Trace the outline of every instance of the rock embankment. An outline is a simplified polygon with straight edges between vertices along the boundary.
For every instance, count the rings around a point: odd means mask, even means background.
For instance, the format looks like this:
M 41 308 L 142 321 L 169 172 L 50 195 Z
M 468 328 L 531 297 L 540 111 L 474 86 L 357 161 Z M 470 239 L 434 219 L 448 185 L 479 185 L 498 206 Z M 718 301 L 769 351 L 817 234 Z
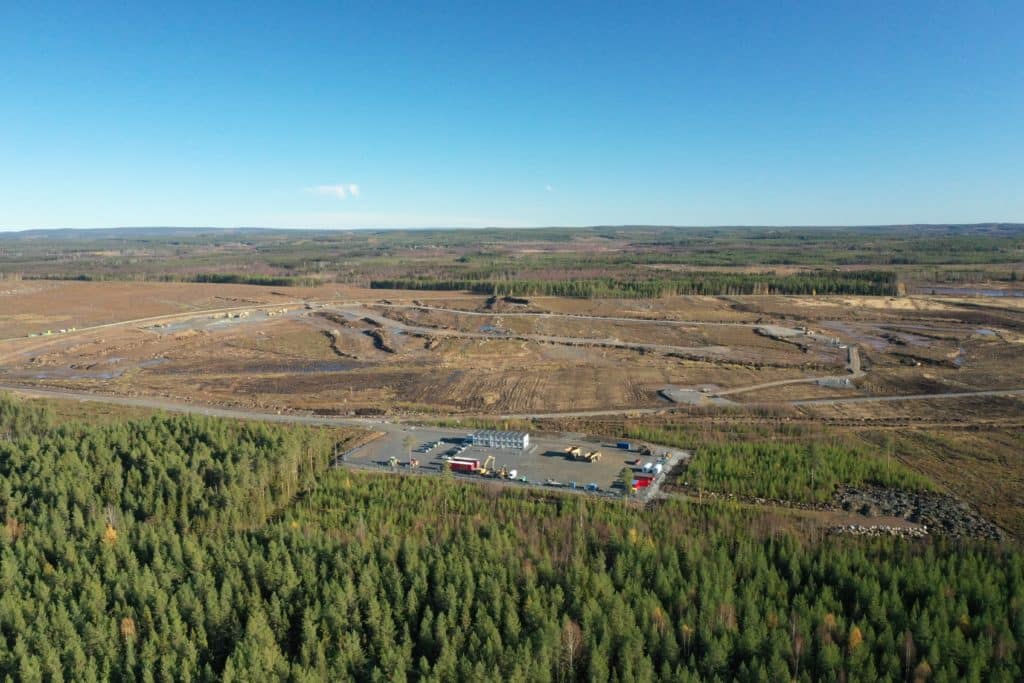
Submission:
M 801 510 L 828 511 L 843 511 L 863 516 L 867 524 L 854 526 L 867 528 L 876 527 L 880 529 L 887 525 L 871 525 L 869 519 L 877 517 L 898 517 L 927 528 L 927 534 L 990 539 L 998 541 L 1006 540 L 1007 534 L 999 527 L 986 519 L 971 505 L 947 494 L 901 490 L 872 486 L 839 486 L 828 503 L 814 503 L 740 495 L 730 493 L 703 491 L 700 495 L 706 498 L 726 500 L 758 505 L 787 507 Z M 698 495 L 694 488 L 677 482 L 673 487 L 684 491 L 691 496 Z M 857 535 L 882 535 L 878 533 Z M 848 531 L 835 533 L 856 533 Z
M 925 538 L 929 534 L 927 527 L 900 527 L 888 525 L 844 525 L 829 528 L 828 533 L 832 535 L 877 536 L 890 536 L 908 538 Z
M 946 494 L 900 490 L 871 486 L 855 487 L 845 486 L 838 489 L 833 497 L 833 505 L 846 511 L 858 513 L 867 517 L 884 516 L 901 517 L 915 523 L 927 526 L 930 533 L 964 537 L 985 538 L 993 540 L 1004 540 L 1007 536 L 1002 529 L 986 519 L 969 504 Z

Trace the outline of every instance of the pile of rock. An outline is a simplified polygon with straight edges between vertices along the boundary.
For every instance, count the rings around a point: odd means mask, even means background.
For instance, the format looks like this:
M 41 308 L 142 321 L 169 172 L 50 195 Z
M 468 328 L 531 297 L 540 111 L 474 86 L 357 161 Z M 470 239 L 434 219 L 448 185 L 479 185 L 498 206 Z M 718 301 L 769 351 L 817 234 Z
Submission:
M 840 487 L 833 496 L 833 504 L 838 508 L 870 517 L 881 516 L 901 517 L 915 523 L 927 526 L 933 534 L 1003 540 L 1007 537 L 1004 531 L 984 517 L 967 503 L 946 494 L 908 491 L 869 486 L 856 488 L 852 487 Z
M 888 525 L 872 525 L 868 526 L 858 525 L 844 525 L 829 528 L 828 533 L 834 535 L 877 536 L 889 536 L 907 538 L 923 538 L 928 535 L 928 531 L 927 527 L 900 527 Z

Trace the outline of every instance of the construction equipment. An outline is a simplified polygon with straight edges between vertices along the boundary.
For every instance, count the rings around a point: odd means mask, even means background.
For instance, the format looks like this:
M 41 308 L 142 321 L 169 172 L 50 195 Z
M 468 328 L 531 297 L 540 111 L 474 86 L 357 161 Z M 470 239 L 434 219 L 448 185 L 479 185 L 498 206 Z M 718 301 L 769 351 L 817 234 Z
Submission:
M 495 456 L 489 455 L 484 461 L 477 471 L 477 473 L 483 476 L 488 475 L 495 464 Z
M 652 449 L 646 445 L 641 445 L 638 450 L 639 454 L 646 456 L 650 456 L 654 454 Z
M 419 459 L 414 458 L 410 458 L 408 465 L 409 469 L 416 469 L 419 467 L 420 463 Z
M 595 462 L 599 461 L 602 455 L 600 451 L 593 451 L 585 452 L 578 447 L 571 447 L 573 450 L 566 449 L 566 452 L 570 454 L 573 459 L 578 461 Z
M 568 457 L 575 459 L 580 459 L 582 453 L 582 449 L 577 446 L 570 445 L 564 449 L 564 451 Z

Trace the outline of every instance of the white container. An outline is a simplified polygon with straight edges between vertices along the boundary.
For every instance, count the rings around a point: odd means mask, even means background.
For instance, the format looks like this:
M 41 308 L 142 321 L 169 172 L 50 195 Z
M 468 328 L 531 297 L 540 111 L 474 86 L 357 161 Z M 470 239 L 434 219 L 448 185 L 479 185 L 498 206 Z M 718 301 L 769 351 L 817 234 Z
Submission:
M 642 470 L 646 473 L 650 473 L 653 469 L 654 465 L 652 462 L 647 462 L 642 466 Z
M 660 474 L 663 470 L 663 465 L 659 463 L 654 465 L 652 469 L 655 475 Z

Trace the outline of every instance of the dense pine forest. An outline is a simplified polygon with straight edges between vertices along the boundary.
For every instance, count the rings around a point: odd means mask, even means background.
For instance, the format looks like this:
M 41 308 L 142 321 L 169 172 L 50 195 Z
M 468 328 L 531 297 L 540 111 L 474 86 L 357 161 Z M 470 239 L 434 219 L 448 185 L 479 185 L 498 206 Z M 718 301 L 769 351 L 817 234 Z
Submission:
M 935 489 L 930 481 L 891 456 L 891 445 L 882 452 L 849 443 L 846 439 L 830 438 L 817 431 L 809 433 L 799 425 L 790 425 L 781 431 L 801 440 L 790 443 L 779 441 L 781 434 L 746 428 L 733 435 L 703 434 L 685 430 L 634 427 L 624 430 L 622 436 L 695 450 L 694 455 L 685 468 L 679 468 L 677 477 L 692 488 L 805 503 L 821 503 L 827 501 L 839 484 L 854 485 L 872 484 L 906 490 L 928 491 Z
M 734 273 L 694 272 L 684 277 L 633 279 L 599 278 L 564 280 L 496 279 L 459 279 L 411 278 L 371 281 L 370 288 L 422 290 L 464 290 L 479 294 L 523 296 L 532 295 L 596 298 L 652 298 L 670 295 L 740 295 L 763 294 L 804 295 L 823 294 L 882 295 L 897 295 L 897 281 L 894 273 L 879 271 L 830 272 L 819 271 L 785 276 L 768 273 Z
M 788 530 L 777 519 L 723 503 L 697 505 L 673 501 L 642 509 L 623 503 L 463 484 L 438 477 L 405 477 L 327 470 L 338 432 L 201 418 L 160 416 L 108 424 L 61 423 L 44 409 L 0 397 L 0 676 L 7 680 L 343 680 L 506 681 L 797 680 L 1018 681 L 1024 676 L 1024 558 L 1015 546 L 892 539 L 818 538 Z

